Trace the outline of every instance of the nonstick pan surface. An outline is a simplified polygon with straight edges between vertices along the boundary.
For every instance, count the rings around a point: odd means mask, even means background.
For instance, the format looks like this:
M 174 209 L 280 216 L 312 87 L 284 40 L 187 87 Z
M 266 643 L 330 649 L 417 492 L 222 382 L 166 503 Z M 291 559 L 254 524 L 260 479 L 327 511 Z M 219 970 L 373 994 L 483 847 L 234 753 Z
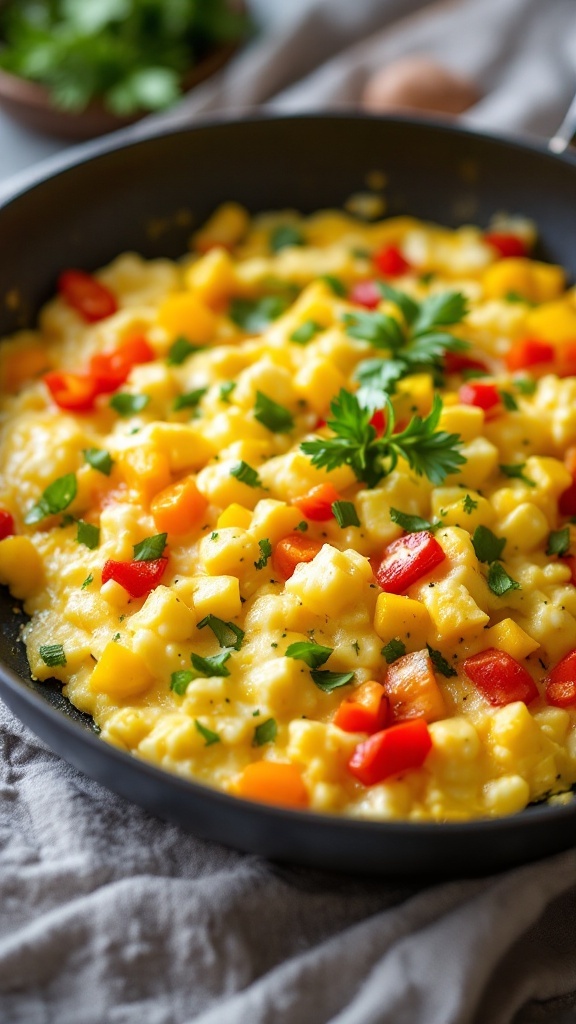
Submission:
M 253 212 L 294 207 L 304 212 L 343 205 L 352 194 L 365 191 L 379 171 L 389 215 L 405 213 L 451 226 L 466 223 L 486 224 L 495 212 L 519 213 L 535 220 L 539 230 L 539 256 L 564 265 L 576 277 L 576 158 L 551 154 L 542 147 L 490 137 L 431 122 L 344 115 L 311 115 L 201 124 L 185 130 L 134 136 L 127 134 L 83 147 L 79 156 L 0 207 L 0 336 L 32 323 L 41 304 L 53 293 L 58 272 L 67 265 L 93 270 L 126 249 L 146 255 L 176 257 L 186 251 L 188 235 L 222 200 L 237 200 Z M 541 804 L 509 818 L 447 825 L 358 821 L 253 804 L 178 778 L 103 743 L 95 734 L 90 720 L 71 706 L 57 686 L 32 681 L 19 635 L 24 617 L 6 591 L 0 593 L 0 693 L 8 706 L 62 757 L 121 795 L 203 837 L 282 860 L 355 872 L 431 876 L 487 873 L 567 848 L 576 841 L 576 799 L 564 806 Z

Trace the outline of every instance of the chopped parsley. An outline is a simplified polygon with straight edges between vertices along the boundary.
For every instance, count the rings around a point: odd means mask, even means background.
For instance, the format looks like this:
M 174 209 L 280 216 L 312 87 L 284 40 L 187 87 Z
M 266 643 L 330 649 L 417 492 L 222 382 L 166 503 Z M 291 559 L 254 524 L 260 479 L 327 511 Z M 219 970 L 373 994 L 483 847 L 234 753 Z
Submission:
M 491 591 L 498 596 L 503 596 L 510 591 L 520 589 L 520 584 L 511 577 L 500 562 L 496 561 L 490 565 L 487 579 L 488 585 Z
M 338 524 L 341 528 L 345 528 L 351 526 L 359 527 L 361 524 L 355 507 L 353 503 L 348 501 L 339 500 L 332 503 L 331 507 L 335 518 Z
M 308 523 L 304 520 L 303 520 L 295 526 L 295 530 L 303 532 L 307 531 L 309 527 Z
M 324 327 L 312 319 L 309 319 L 304 322 L 290 334 L 289 340 L 298 344 L 305 345 L 309 343 Z
M 85 589 L 94 581 L 94 577 L 92 573 L 89 573 L 89 574 L 83 582 L 81 586 L 82 591 L 83 590 Z
M 113 459 L 108 451 L 96 448 L 83 449 L 85 461 L 93 468 L 104 475 L 109 476 L 113 467 L 114 463 Z
M 300 641 L 289 645 L 284 656 L 303 661 L 312 669 L 316 669 L 322 666 L 328 659 L 333 652 L 333 648 L 317 644 L 312 641 Z
M 568 525 L 558 530 L 551 531 L 548 537 L 546 552 L 547 555 L 555 555 L 562 557 L 568 554 L 571 543 L 570 530 Z
M 403 641 L 398 638 L 394 638 L 387 643 L 381 650 L 381 654 L 386 659 L 387 664 L 391 664 L 406 654 L 406 647 Z
M 188 408 L 196 409 L 201 400 L 208 390 L 205 386 L 186 393 L 184 393 L 176 397 L 173 402 L 173 411 L 179 411 Z
M 235 477 L 240 481 L 253 488 L 262 487 L 262 482 L 257 471 L 247 463 L 242 460 L 230 469 L 230 474 Z
M 294 425 L 294 419 L 292 413 L 283 406 L 275 402 L 262 392 L 258 390 L 256 393 L 256 401 L 254 409 L 254 416 L 261 424 L 274 433 L 286 433 L 293 429 Z
M 447 678 L 453 677 L 457 676 L 457 672 L 448 662 L 443 656 L 440 651 L 433 649 L 430 645 L 426 644 L 428 652 L 434 668 Z
M 427 531 L 433 532 L 443 525 L 441 521 L 436 522 L 432 522 L 416 515 L 410 515 L 392 507 L 390 509 L 390 519 L 408 533 Z
M 347 293 L 346 288 L 341 279 L 334 275 L 330 274 L 325 274 L 320 276 L 319 280 L 323 281 L 337 297 L 345 297 Z
M 136 394 L 125 392 L 117 392 L 110 400 L 109 404 L 120 416 L 127 417 L 143 410 L 150 403 L 150 396 L 146 394 Z
M 133 556 L 135 561 L 152 561 L 162 557 L 166 545 L 167 537 L 166 532 L 146 538 L 133 547 L 134 554 Z
M 519 407 L 516 399 L 513 394 L 509 392 L 504 390 L 499 391 L 500 398 L 504 407 L 508 411 L 518 411 Z
M 302 246 L 306 243 L 304 237 L 301 231 L 293 225 L 287 224 L 279 225 L 272 230 L 270 234 L 269 241 L 270 248 L 272 252 L 276 253 L 287 247 L 296 246 Z
M 523 471 L 527 463 L 523 462 L 522 463 L 512 464 L 500 464 L 499 467 L 500 471 L 507 477 L 520 480 L 530 487 L 535 487 L 536 485 L 535 481 L 526 476 Z
M 275 719 L 270 718 L 256 726 L 254 731 L 254 735 L 252 743 L 253 746 L 261 746 L 267 743 L 272 742 L 276 739 L 278 729 Z
M 272 553 L 272 546 L 270 540 L 266 538 L 258 540 L 259 549 L 260 547 L 261 557 L 254 564 L 255 568 L 259 570 L 265 568 Z
M 221 648 L 232 648 L 238 651 L 241 647 L 245 634 L 241 628 L 232 622 L 225 621 L 211 614 L 209 614 L 196 624 L 198 629 L 209 627 L 215 636 Z
M 168 365 L 177 366 L 183 364 L 188 357 L 197 352 L 202 350 L 205 346 L 200 346 L 190 342 L 186 337 L 180 336 L 172 344 L 169 349 L 166 361 Z
M 92 550 L 98 548 L 100 541 L 100 530 L 97 526 L 79 519 L 77 522 L 77 542 L 82 544 Z
M 219 392 L 219 396 L 221 401 L 227 404 L 230 404 L 230 397 L 238 384 L 234 381 L 226 381 L 220 385 Z
M 354 680 L 354 672 L 339 673 L 326 670 L 319 670 L 313 669 L 311 672 L 311 678 L 315 685 L 324 692 L 329 693 L 336 689 L 349 684 Z
M 286 296 L 276 295 L 269 295 L 254 300 L 250 299 L 236 298 L 231 301 L 229 309 L 229 315 L 233 322 L 248 334 L 257 334 L 263 331 L 275 320 L 284 313 L 290 304 L 290 300 Z
M 77 495 L 77 482 L 75 473 L 69 473 L 53 481 L 44 491 L 38 502 L 30 508 L 24 519 L 26 525 L 35 524 L 50 515 L 56 514 L 67 508 Z
M 500 558 L 506 545 L 506 538 L 497 537 L 490 529 L 482 525 L 477 526 L 471 539 L 474 550 L 479 561 L 490 564 Z
M 171 673 L 170 686 L 171 690 L 181 696 L 185 693 L 190 682 L 195 678 L 195 674 L 190 670 L 179 670 Z
M 464 498 L 462 503 L 464 512 L 469 515 L 478 507 L 478 501 L 473 499 L 470 494 L 466 494 Z
M 220 742 L 220 736 L 215 732 L 200 723 L 199 719 L 195 719 L 194 722 L 196 728 L 205 741 L 205 746 L 209 746 L 216 743 Z
M 535 392 L 537 387 L 537 383 L 535 379 L 528 377 L 522 377 L 520 378 L 515 378 L 514 383 L 520 394 L 527 396 L 532 396 Z
M 44 645 L 39 646 L 39 654 L 41 658 L 48 667 L 65 666 L 67 661 L 63 645 L 58 643 L 54 644 Z
M 207 677 L 226 677 L 231 674 L 225 663 L 230 659 L 232 653 L 228 650 L 224 650 L 215 655 L 203 657 L 195 653 L 191 653 L 191 660 L 193 667 L 200 676 Z

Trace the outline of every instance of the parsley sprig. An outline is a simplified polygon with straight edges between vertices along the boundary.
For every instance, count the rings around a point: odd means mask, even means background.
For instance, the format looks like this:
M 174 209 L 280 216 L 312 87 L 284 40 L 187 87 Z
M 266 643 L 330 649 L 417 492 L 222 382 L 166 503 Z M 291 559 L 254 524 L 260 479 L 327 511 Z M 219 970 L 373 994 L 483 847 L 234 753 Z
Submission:
M 388 396 L 383 396 L 386 407 L 386 429 L 380 438 L 371 422 L 372 411 L 362 406 L 357 396 L 343 388 L 331 404 L 332 417 L 326 424 L 336 435 L 332 438 L 317 438 L 301 443 L 301 450 L 311 457 L 312 464 L 329 471 L 348 464 L 358 479 L 371 488 L 394 470 L 400 458 L 405 459 L 416 475 L 425 476 L 435 485 L 442 484 L 447 475 L 458 470 L 466 461 L 458 450 L 462 442 L 459 435 L 437 430 L 442 408 L 442 400 L 436 394 L 431 412 L 425 417 L 415 415 L 403 431 L 394 434 L 395 419 L 393 407 Z

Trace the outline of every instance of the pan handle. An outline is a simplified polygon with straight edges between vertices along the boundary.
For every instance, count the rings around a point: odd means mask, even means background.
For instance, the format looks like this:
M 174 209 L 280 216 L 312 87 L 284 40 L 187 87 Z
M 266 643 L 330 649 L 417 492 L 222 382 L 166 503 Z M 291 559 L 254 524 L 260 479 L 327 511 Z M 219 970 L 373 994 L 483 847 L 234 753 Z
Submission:
M 548 147 L 551 152 L 558 154 L 564 153 L 568 148 L 576 136 L 576 96 L 575 96 L 566 115 L 556 133 L 549 141 Z

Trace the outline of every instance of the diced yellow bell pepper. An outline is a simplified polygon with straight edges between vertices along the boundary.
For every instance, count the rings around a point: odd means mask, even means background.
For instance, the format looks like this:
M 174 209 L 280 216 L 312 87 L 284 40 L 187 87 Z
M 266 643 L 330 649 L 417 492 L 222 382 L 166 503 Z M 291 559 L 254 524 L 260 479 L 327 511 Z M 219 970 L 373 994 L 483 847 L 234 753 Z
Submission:
M 247 530 L 250 526 L 252 519 L 252 515 L 251 511 L 238 503 L 234 502 L 227 507 L 219 516 L 217 522 L 217 527 L 220 529 L 231 527 L 239 527 Z
M 141 656 L 116 642 L 113 641 L 107 644 L 90 678 L 90 687 L 94 692 L 104 694 L 120 700 L 140 695 L 151 687 L 154 680 Z
M 512 257 L 499 260 L 488 267 L 483 276 L 484 294 L 489 298 L 504 298 L 510 293 L 517 293 L 529 301 L 544 302 L 554 299 L 561 294 L 565 286 L 565 273 L 562 267 L 538 262 L 525 258 Z
M 160 306 L 157 315 L 157 322 L 167 333 L 171 338 L 184 337 L 192 343 L 203 345 L 213 340 L 217 325 L 217 318 L 213 311 L 197 296 L 190 292 L 174 293 L 167 297 Z
M 388 641 L 394 638 L 399 638 L 404 642 L 408 650 L 417 650 L 423 647 L 431 626 L 430 616 L 424 605 L 420 602 L 403 596 L 386 593 L 380 593 L 377 600 L 374 618 L 374 629 L 381 639 Z
M 170 466 L 167 456 L 156 448 L 149 445 L 127 450 L 117 460 L 117 464 L 129 487 L 139 492 L 145 502 L 150 502 L 154 496 L 169 485 L 171 481 Z
M 236 285 L 233 260 L 225 249 L 217 247 L 211 250 L 195 263 L 190 266 L 185 274 L 185 284 L 192 291 L 208 306 L 212 308 L 216 307 L 233 293 Z
M 530 636 L 511 618 L 507 618 L 486 630 L 482 635 L 487 647 L 492 647 L 506 652 L 516 659 L 521 659 L 526 657 L 538 648 L 540 644 Z
M 576 338 L 576 310 L 566 302 L 560 301 L 558 302 L 548 302 L 535 309 L 531 310 L 527 315 L 526 320 L 527 331 L 532 335 L 539 337 L 551 342 L 559 342 L 568 341 Z

